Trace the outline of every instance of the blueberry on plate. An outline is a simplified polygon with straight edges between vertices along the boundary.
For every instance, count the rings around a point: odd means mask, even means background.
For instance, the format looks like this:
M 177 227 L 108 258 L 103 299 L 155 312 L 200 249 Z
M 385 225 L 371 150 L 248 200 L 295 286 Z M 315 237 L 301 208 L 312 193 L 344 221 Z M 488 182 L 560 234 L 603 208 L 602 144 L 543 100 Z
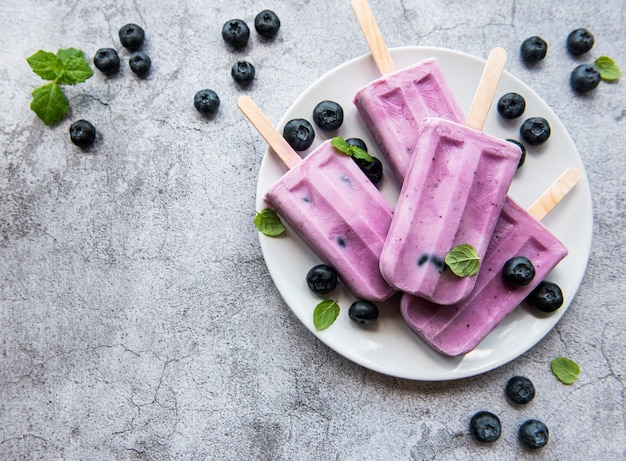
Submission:
M 141 77 L 147 74 L 151 67 L 151 60 L 149 56 L 145 52 L 141 51 L 136 51 L 131 54 L 129 61 L 129 65 L 132 71 L 137 75 Z
M 529 305 L 538 310 L 545 313 L 550 313 L 555 311 L 561 307 L 564 300 L 562 291 L 558 285 L 552 282 L 544 280 L 532 291 L 526 299 Z
M 299 151 L 303 151 L 309 148 L 313 143 L 315 136 L 315 132 L 312 125 L 305 119 L 297 118 L 289 121 L 285 124 L 283 131 L 283 137 L 294 150 Z
M 535 389 L 533 383 L 528 378 L 521 376 L 514 376 L 508 380 L 505 390 L 508 397 L 513 401 L 520 404 L 525 404 L 531 401 L 535 395 Z
M 524 422 L 520 427 L 518 431 L 518 438 L 524 447 L 532 449 L 537 449 L 547 445 L 549 438 L 549 431 L 546 425 L 542 422 L 534 419 L 531 419 Z
M 382 179 L 383 173 L 383 166 L 381 161 L 377 157 L 372 157 L 373 161 L 370 162 L 364 159 L 352 157 L 362 171 L 373 184 L 377 184 Z M 368 152 L 367 144 L 360 138 L 347 138 L 346 143 L 350 146 L 354 146 Z
M 513 286 L 527 286 L 534 278 L 535 274 L 535 270 L 534 266 L 530 260 L 523 256 L 518 256 L 510 259 L 506 262 L 503 268 L 503 279 L 509 284 Z
M 220 100 L 216 92 L 210 89 L 202 89 L 197 92 L 194 97 L 194 105 L 197 111 L 204 115 L 212 115 L 216 113 L 220 105 Z
M 71 124 L 69 129 L 70 137 L 71 141 L 77 146 L 82 147 L 88 147 L 94 142 L 96 134 L 96 129 L 93 124 L 88 121 L 81 119 Z
M 587 92 L 596 88 L 600 84 L 601 77 L 599 72 L 594 65 L 588 64 L 582 64 L 573 69 L 570 78 L 570 85 L 575 91 L 582 92 Z
M 577 56 L 586 53 L 592 49 L 595 40 L 593 34 L 584 28 L 580 28 L 570 32 L 567 38 L 566 43 L 567 48 L 570 53 Z
M 116 50 L 112 48 L 102 48 L 97 50 L 94 56 L 93 61 L 95 67 L 99 70 L 105 74 L 111 74 L 118 71 L 120 65 L 120 61 L 119 56 Z
M 143 45 L 145 37 L 145 33 L 143 29 L 139 26 L 135 24 L 130 23 L 125 25 L 120 28 L 119 32 L 119 36 L 121 44 L 130 51 L 134 51 L 139 49 Z
M 525 100 L 520 94 L 513 92 L 509 92 L 500 97 L 497 104 L 497 111 L 503 118 L 508 119 L 514 119 L 519 117 L 523 114 L 526 105 Z
M 319 264 L 309 270 L 306 277 L 306 281 L 308 286 L 311 291 L 317 294 L 326 294 L 331 292 L 336 288 L 338 279 L 337 273 L 335 269 L 325 264 Z
M 377 306 L 371 302 L 364 300 L 357 300 L 351 304 L 348 313 L 350 319 L 356 323 L 363 325 L 369 325 L 375 322 L 379 315 L 379 311 Z
M 540 61 L 544 59 L 547 53 L 547 45 L 546 41 L 542 38 L 538 36 L 533 36 L 524 40 L 521 45 L 520 51 L 522 59 L 526 62 L 531 63 L 535 63 Z
M 520 128 L 520 135 L 523 140 L 530 145 L 535 146 L 543 144 L 550 137 L 551 131 L 550 125 L 546 119 L 542 117 L 531 117 L 523 122 Z
M 260 35 L 266 38 L 271 38 L 275 36 L 278 32 L 281 24 L 279 19 L 275 12 L 271 10 L 262 10 L 255 18 L 254 24 L 257 32 Z
M 222 30 L 222 36 L 225 42 L 235 48 L 242 48 L 247 45 L 250 33 L 248 25 L 242 19 L 232 19 L 224 23 Z
M 521 152 L 521 155 L 517 168 L 519 168 L 524 164 L 526 155 L 526 149 L 524 145 L 520 142 L 514 139 L 507 139 L 505 140 L 516 145 L 520 148 Z
M 492 413 L 487 411 L 479 411 L 470 419 L 470 431 L 476 440 L 480 442 L 494 442 L 501 436 L 501 423 L 498 417 Z
M 325 131 L 333 131 L 337 129 L 342 125 L 344 119 L 343 108 L 336 102 L 328 100 L 324 100 L 317 104 L 313 111 L 313 119 L 320 128 Z
M 231 71 L 231 76 L 239 85 L 243 86 L 247 86 L 251 84 L 255 77 L 255 67 L 249 62 L 244 60 L 240 60 L 233 64 Z

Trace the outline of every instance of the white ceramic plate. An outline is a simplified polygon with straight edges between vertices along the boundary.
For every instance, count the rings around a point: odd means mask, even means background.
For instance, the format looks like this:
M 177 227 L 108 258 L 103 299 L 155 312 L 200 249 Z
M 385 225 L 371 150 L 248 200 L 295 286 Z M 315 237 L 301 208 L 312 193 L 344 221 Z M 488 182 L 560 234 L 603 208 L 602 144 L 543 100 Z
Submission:
M 575 166 L 583 170 L 583 178 L 573 191 L 542 221 L 571 251 L 548 278 L 559 284 L 564 293 L 565 304 L 550 316 L 539 316 L 521 305 L 501 323 L 476 349 L 462 357 L 450 358 L 440 355 L 420 340 L 405 324 L 399 310 L 399 296 L 379 305 L 380 315 L 377 323 L 366 329 L 353 324 L 348 317 L 348 308 L 355 299 L 343 286 L 328 296 L 338 300 L 342 311 L 335 323 L 324 331 L 317 331 L 313 324 L 313 310 L 322 298 L 308 291 L 305 279 L 308 269 L 321 262 L 290 228 L 283 237 L 269 238 L 260 234 L 260 243 L 268 269 L 280 293 L 297 318 L 317 337 L 329 347 L 355 363 L 384 374 L 405 379 L 432 381 L 457 379 L 483 373 L 511 361 L 532 347 L 548 333 L 566 312 L 582 280 L 589 256 L 592 236 L 592 206 L 589 186 L 579 154 L 566 129 L 554 113 L 536 93 L 515 77 L 505 71 L 483 131 L 498 137 L 519 139 L 519 127 L 526 117 L 543 116 L 550 122 L 552 130 L 551 138 L 540 148 L 527 148 L 526 162 L 518 171 L 508 194 L 523 206 L 529 206 L 567 167 Z M 371 154 L 384 160 L 360 119 L 352 101 L 353 96 L 358 89 L 379 76 L 370 54 L 349 61 L 329 72 L 308 88 L 290 107 L 277 127 L 281 132 L 285 123 L 294 118 L 304 118 L 312 122 L 312 110 L 318 102 L 328 99 L 338 102 L 344 109 L 344 125 L 331 135 L 316 128 L 316 140 L 309 151 L 300 153 L 303 157 L 327 138 L 337 135 L 347 138 L 358 137 L 365 141 Z M 392 56 L 398 70 L 430 56 L 436 56 L 462 109 L 467 113 L 485 63 L 483 59 L 447 49 L 420 47 L 391 49 Z M 258 210 L 266 207 L 263 198 L 265 191 L 285 172 L 285 168 L 268 148 L 260 168 L 256 205 Z M 502 94 L 511 91 L 521 93 L 526 99 L 526 111 L 518 121 L 503 120 L 497 113 L 495 103 Z M 400 187 L 388 172 L 378 188 L 394 207 Z

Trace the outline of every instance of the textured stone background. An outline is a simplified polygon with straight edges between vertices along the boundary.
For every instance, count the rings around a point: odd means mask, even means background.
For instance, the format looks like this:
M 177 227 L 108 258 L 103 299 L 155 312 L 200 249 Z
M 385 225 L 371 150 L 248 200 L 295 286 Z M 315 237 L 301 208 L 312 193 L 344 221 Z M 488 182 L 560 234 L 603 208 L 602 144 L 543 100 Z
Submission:
M 626 69 L 625 2 L 490 0 L 482 1 L 371 0 L 388 46 L 425 45 L 448 47 L 483 57 L 497 44 L 511 53 L 506 68 L 536 90 L 560 117 L 578 146 L 590 181 L 594 204 L 594 241 L 586 277 L 566 316 L 542 342 L 518 359 L 482 376 L 453 382 L 425 383 L 394 379 L 357 366 L 326 347 L 304 328 L 280 298 L 266 269 L 252 222 L 257 174 L 266 145 L 235 107 L 238 94 L 249 93 L 275 123 L 299 94 L 326 71 L 368 51 L 348 0 L 244 1 L 68 1 L 0 0 L 0 459 L 84 460 L 253 459 L 266 460 L 331 459 L 494 460 L 530 458 L 540 460 L 625 459 L 624 316 L 626 97 L 624 82 L 605 84 L 588 96 L 575 96 L 566 80 L 576 61 L 564 51 L 564 40 L 571 29 L 586 26 L 596 34 L 594 53 L 612 56 Z M 108 79 L 98 72 L 86 83 L 67 89 L 72 114 L 56 126 L 47 127 L 29 110 L 30 91 L 41 83 L 24 60 L 38 49 L 82 48 L 89 57 L 101 46 L 117 47 L 125 64 L 128 54 L 119 44 L 116 31 L 128 21 L 143 25 L 154 67 L 146 80 L 137 79 L 124 64 L 120 74 Z M 221 24 L 236 16 L 252 24 L 255 14 L 265 8 L 275 9 L 284 24 L 277 39 L 263 42 L 254 32 L 247 50 L 233 53 L 221 40 Z M 477 445 L 468 434 L 468 419 L 480 408 L 499 413 L 505 428 L 501 440 L 490 446 Z M 544 420 L 551 429 L 551 444 L 536 453 L 523 452 L 514 435 L 519 422 L 531 416 Z M 531 377 L 539 391 L 529 407 L 513 408 L 502 395 L 505 382 L 515 373 Z M 551 43 L 549 58 L 537 69 L 528 68 L 516 57 L 521 40 L 539 33 Z M 83 153 L 69 141 L 68 126 L 79 117 L 92 120 L 100 132 L 95 148 Z M 549 361 L 558 354 L 575 358 L 584 372 L 573 386 L 560 384 L 549 371 Z M 191 106 L 195 91 L 206 86 L 217 90 L 223 102 L 214 120 L 203 119 Z M 230 78 L 231 63 L 244 56 L 257 66 L 257 80 L 244 92 Z

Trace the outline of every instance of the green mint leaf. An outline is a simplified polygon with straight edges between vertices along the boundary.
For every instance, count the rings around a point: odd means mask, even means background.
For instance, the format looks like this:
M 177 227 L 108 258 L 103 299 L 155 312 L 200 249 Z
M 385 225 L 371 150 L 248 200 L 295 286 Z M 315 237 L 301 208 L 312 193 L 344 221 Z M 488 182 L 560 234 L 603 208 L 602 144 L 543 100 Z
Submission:
M 68 48 L 66 49 L 62 49 L 58 50 L 56 56 L 64 63 L 71 57 L 79 58 L 84 60 L 84 55 L 83 51 L 73 48 Z
M 68 110 L 68 102 L 60 87 L 55 83 L 51 82 L 36 89 L 32 92 L 32 100 L 30 106 L 33 111 L 43 120 L 46 125 L 50 125 L 59 121 L 64 117 Z
M 45 80 L 55 80 L 63 67 L 61 60 L 53 53 L 40 50 L 27 58 L 27 61 L 32 70 L 40 77 Z
M 459 277 L 465 277 L 472 276 L 478 273 L 480 266 L 480 259 L 474 247 L 468 244 L 461 244 L 449 251 L 445 257 L 445 262 L 455 275 Z
M 64 62 L 64 69 L 58 80 L 59 83 L 72 85 L 74 84 L 83 82 L 93 75 L 93 71 L 83 57 L 80 58 L 75 56 L 69 56 Z
M 323 330 L 327 328 L 333 324 L 337 318 L 340 312 L 340 308 L 336 300 L 324 300 L 318 304 L 315 309 L 313 315 L 314 324 L 317 330 Z
M 345 154 L 357 159 L 362 159 L 366 161 L 372 163 L 373 159 L 366 151 L 356 146 L 352 146 L 347 143 L 344 138 L 339 136 L 331 138 L 331 143 L 336 149 Z
M 257 229 L 266 236 L 275 237 L 284 233 L 286 229 L 279 217 L 273 210 L 266 208 L 257 213 L 254 219 L 254 223 Z
M 555 375 L 562 383 L 567 384 L 572 384 L 576 380 L 580 373 L 580 369 L 579 365 L 570 359 L 563 357 L 559 357 L 554 359 L 551 363 L 551 367 L 552 371 Z
M 348 154 L 349 148 L 350 147 L 347 143 L 343 137 L 337 136 L 338 137 L 333 137 L 331 140 L 331 145 L 332 145 L 338 150 L 343 153 Z
M 613 82 L 617 80 L 621 77 L 621 71 L 613 59 L 607 56 L 601 56 L 595 60 L 594 65 L 599 72 L 602 80 L 609 82 Z

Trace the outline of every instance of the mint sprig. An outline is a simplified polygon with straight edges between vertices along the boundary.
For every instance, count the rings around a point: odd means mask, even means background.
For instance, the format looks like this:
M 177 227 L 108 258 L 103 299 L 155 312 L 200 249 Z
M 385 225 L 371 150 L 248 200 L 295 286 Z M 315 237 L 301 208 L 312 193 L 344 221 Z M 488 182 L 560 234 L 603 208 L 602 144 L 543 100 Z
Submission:
M 570 359 L 563 357 L 559 357 L 554 359 L 551 363 L 551 370 L 560 381 L 565 384 L 573 384 L 578 377 L 580 373 L 580 369 L 579 365 Z
M 339 315 L 340 309 L 338 302 L 336 300 L 328 299 L 320 302 L 316 307 L 313 314 L 314 325 L 317 330 L 324 330 L 333 324 Z
M 600 74 L 601 79 L 608 82 L 613 82 L 617 80 L 621 77 L 621 71 L 613 59 L 607 56 L 600 56 L 595 60 L 594 65 Z
M 357 159 L 361 159 L 371 163 L 373 161 L 373 157 L 368 154 L 368 152 L 356 146 L 350 145 L 346 142 L 344 138 L 338 136 L 331 139 L 331 143 L 336 149 L 345 154 Z
M 93 71 L 85 59 L 83 51 L 72 48 L 58 50 L 56 54 L 46 51 L 39 50 L 28 58 L 27 61 L 33 72 L 44 80 L 51 81 L 32 91 L 31 108 L 46 125 L 50 125 L 59 121 L 67 114 L 69 107 L 67 99 L 59 85 L 72 85 L 83 82 L 93 75 Z
M 256 214 L 254 221 L 256 228 L 265 235 L 271 237 L 276 237 L 282 235 L 286 230 L 286 229 L 279 217 L 273 210 L 266 208 Z
M 453 273 L 459 277 L 467 277 L 472 276 L 478 273 L 480 266 L 480 258 L 472 245 L 468 244 L 460 244 L 447 253 L 444 260 L 447 266 L 451 269 Z

